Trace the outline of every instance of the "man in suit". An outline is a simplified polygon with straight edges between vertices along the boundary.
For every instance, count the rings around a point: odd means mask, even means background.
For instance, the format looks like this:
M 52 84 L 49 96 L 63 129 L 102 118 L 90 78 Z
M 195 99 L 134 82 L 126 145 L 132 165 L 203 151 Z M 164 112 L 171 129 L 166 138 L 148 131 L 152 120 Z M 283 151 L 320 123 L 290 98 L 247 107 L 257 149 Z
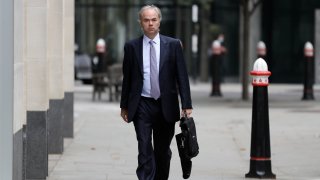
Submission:
M 136 133 L 138 144 L 138 167 L 136 171 L 139 180 L 167 180 L 169 176 L 171 154 L 170 145 L 174 135 L 175 123 L 180 119 L 178 94 L 180 94 L 182 108 L 181 113 L 186 113 L 189 117 L 192 112 L 192 107 L 188 75 L 180 41 L 166 36 L 160 35 L 159 30 L 161 18 L 161 13 L 160 9 L 153 5 L 148 5 L 141 8 L 139 15 L 139 19 L 144 35 L 136 39 L 127 42 L 124 47 L 123 72 L 123 79 L 121 101 L 120 105 L 121 111 L 121 116 L 125 122 L 129 122 L 133 121 Z

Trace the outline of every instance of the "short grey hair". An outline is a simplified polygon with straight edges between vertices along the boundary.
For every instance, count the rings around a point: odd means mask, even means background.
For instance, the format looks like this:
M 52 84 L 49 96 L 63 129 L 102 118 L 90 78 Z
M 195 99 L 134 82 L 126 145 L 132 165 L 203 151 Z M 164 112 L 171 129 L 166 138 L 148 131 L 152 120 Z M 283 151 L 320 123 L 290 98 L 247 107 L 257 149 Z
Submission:
M 141 20 L 143 11 L 144 11 L 148 9 L 152 9 L 157 13 L 160 20 L 161 22 L 162 18 L 162 14 L 161 11 L 157 6 L 153 5 L 146 5 L 142 7 L 139 12 L 139 17 L 138 21 L 140 24 Z

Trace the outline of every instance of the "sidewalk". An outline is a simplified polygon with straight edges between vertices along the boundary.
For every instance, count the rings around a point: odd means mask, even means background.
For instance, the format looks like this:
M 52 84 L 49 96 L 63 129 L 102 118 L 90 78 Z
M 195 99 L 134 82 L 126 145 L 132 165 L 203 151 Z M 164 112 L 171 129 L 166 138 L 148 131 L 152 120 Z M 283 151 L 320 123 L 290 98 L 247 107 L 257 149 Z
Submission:
M 137 165 L 137 144 L 133 124 L 126 124 L 120 117 L 119 102 L 108 102 L 107 96 L 101 101 L 92 102 L 91 97 L 92 87 L 76 84 L 75 91 L 75 138 L 65 140 L 65 149 L 63 155 L 50 155 L 50 170 L 48 180 L 136 180 L 135 170 Z M 209 97 L 210 89 L 210 84 L 198 83 L 191 86 L 194 110 L 193 115 L 196 122 L 200 152 L 198 156 L 193 160 L 192 180 L 236 180 L 243 179 L 249 168 L 251 133 L 251 99 L 247 102 L 241 101 L 241 84 L 222 84 L 221 89 L 223 97 Z M 269 89 L 269 109 L 272 169 L 279 180 L 311 180 L 320 179 L 320 85 L 314 86 L 315 101 L 301 101 L 303 85 L 270 84 Z M 172 144 L 173 157 L 171 163 L 170 180 L 183 180 L 175 139 L 173 139 Z M 180 132 L 177 124 L 175 132 Z

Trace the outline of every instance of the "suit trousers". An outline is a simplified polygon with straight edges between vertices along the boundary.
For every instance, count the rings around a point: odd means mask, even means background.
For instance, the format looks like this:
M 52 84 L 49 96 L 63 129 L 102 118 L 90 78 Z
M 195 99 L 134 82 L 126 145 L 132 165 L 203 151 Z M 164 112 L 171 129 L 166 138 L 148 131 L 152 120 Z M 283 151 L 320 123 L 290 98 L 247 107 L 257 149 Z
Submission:
M 174 135 L 175 123 L 168 123 L 163 117 L 161 105 L 161 99 L 155 100 L 151 98 L 141 97 L 135 116 L 133 120 L 135 128 L 138 144 L 138 167 L 136 171 L 139 180 L 167 180 L 169 176 L 170 166 L 170 162 L 172 154 L 170 147 L 171 142 Z M 153 139 L 153 146 L 152 143 L 152 137 Z

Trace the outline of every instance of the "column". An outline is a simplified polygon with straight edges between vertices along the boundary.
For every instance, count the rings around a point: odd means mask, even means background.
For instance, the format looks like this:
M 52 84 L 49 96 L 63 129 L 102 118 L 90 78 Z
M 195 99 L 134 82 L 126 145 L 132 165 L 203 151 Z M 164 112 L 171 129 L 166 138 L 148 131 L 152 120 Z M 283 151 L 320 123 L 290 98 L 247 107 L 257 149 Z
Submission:
M 26 110 L 25 79 L 25 68 L 23 56 L 24 34 L 24 1 L 14 1 L 14 91 L 13 89 L 14 97 L 13 106 L 14 110 L 13 121 L 13 136 L 14 134 L 13 141 L 13 180 L 21 180 L 23 179 L 25 167 L 23 162 L 25 157 L 24 145 L 25 139 L 23 138 L 25 133 L 23 128 L 26 124 Z
M 45 179 L 48 173 L 48 153 L 47 149 L 48 143 L 47 138 L 47 127 L 49 102 L 48 95 L 48 72 L 47 49 L 47 0 L 38 1 L 32 0 L 25 0 L 25 38 L 24 51 L 26 83 L 26 106 L 27 112 L 26 135 L 27 140 L 26 147 L 26 179 Z
M 61 154 L 63 151 L 63 142 L 62 129 L 63 115 L 64 103 L 63 62 L 62 53 L 63 55 L 63 30 L 62 26 L 63 22 L 62 20 L 63 10 L 63 0 L 48 0 L 48 12 L 47 16 L 48 22 L 48 27 L 47 31 L 48 35 L 47 50 L 48 59 L 49 67 L 48 65 L 49 79 L 49 100 L 48 123 L 48 150 L 50 154 Z
M 63 65 L 64 87 L 64 119 L 62 127 L 63 127 L 63 137 L 67 137 L 72 138 L 74 134 L 73 135 L 74 129 L 73 131 L 74 118 L 73 120 L 74 104 L 74 41 L 75 43 L 74 36 L 74 0 L 63 0 L 63 57 Z
M 0 3 L 0 21 L 1 25 L 0 36 L 0 96 L 0 115 L 1 113 L 0 129 L 0 179 L 13 179 L 13 116 L 13 62 L 14 57 L 13 44 L 14 35 L 13 34 L 14 21 L 13 17 L 14 11 L 14 1 L 8 0 L 2 0 Z

